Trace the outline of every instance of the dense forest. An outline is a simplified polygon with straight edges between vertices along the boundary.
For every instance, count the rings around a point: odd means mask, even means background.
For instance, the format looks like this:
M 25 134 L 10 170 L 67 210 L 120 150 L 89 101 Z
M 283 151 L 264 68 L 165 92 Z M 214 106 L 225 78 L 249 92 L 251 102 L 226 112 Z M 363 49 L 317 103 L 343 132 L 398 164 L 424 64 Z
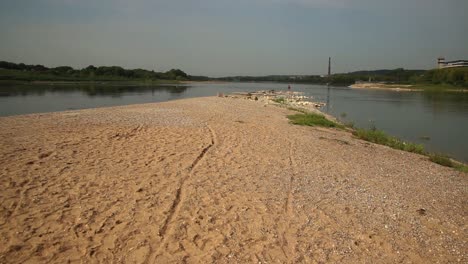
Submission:
M 468 67 L 460 67 L 456 68 L 435 69 L 426 71 L 422 74 L 414 76 L 410 79 L 411 83 L 420 84 L 418 83 L 427 84 L 433 84 L 435 85 L 446 84 L 468 88 Z
M 258 76 L 239 76 L 215 78 L 211 78 L 204 76 L 191 76 L 179 69 L 175 69 L 165 72 L 158 72 L 141 69 L 127 69 L 117 66 L 104 66 L 96 67 L 92 65 L 82 69 L 75 69 L 68 66 L 64 66 L 49 68 L 42 65 L 28 65 L 21 63 L 18 64 L 4 61 L 0 61 L 0 80 L 35 81 L 145 81 L 183 81 L 187 80 L 196 81 L 207 81 L 211 80 L 237 82 L 273 82 L 296 83 L 306 83 L 340 85 L 349 85 L 359 81 L 369 81 L 404 84 L 429 85 L 441 86 L 444 85 L 468 88 L 468 67 L 427 70 L 408 70 L 401 68 L 390 70 L 360 71 L 345 73 L 334 74 L 330 76 L 308 75 L 280 75 Z
M 92 65 L 82 69 L 75 69 L 69 66 L 64 66 L 49 68 L 42 65 L 28 65 L 21 63 L 18 64 L 4 61 L 0 61 L 0 80 L 7 80 L 32 81 L 119 81 L 132 80 L 145 81 L 168 80 L 177 80 L 204 79 L 201 77 L 192 77 L 188 75 L 180 69 L 175 69 L 165 72 L 158 72 L 141 69 L 127 69 L 117 66 L 106 66 L 96 67 Z

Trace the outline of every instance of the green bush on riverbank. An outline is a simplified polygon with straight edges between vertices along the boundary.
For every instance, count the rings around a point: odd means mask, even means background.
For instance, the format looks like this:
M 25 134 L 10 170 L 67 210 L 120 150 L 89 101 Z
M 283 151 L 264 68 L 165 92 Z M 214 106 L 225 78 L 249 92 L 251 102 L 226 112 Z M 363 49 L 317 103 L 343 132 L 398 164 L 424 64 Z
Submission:
M 364 140 L 378 144 L 388 146 L 392 148 L 415 153 L 421 154 L 429 157 L 429 160 L 440 165 L 453 168 L 460 171 L 464 172 L 468 172 L 468 166 L 464 165 L 464 164 L 452 161 L 450 158 L 444 155 L 432 153 L 428 153 L 424 150 L 424 146 L 420 144 L 416 144 L 402 141 L 401 140 L 386 134 L 382 131 L 375 129 L 366 130 L 364 129 L 357 129 L 352 133 L 357 137 Z
M 465 165 L 457 162 L 453 162 L 450 158 L 444 155 L 440 154 L 432 153 L 434 154 L 428 154 L 431 161 L 440 165 L 448 167 L 451 167 L 463 172 L 468 172 L 468 166 Z
M 374 143 L 387 146 L 396 149 L 428 156 L 429 160 L 440 165 L 453 168 L 459 171 L 468 172 L 468 166 L 452 160 L 448 156 L 426 152 L 423 145 L 403 141 L 395 137 L 393 137 L 380 130 L 374 128 L 369 130 L 363 129 L 359 129 L 353 130 L 353 135 L 360 139 Z M 328 119 L 324 116 L 319 114 L 311 113 L 301 109 L 288 107 L 289 110 L 301 112 L 301 114 L 289 115 L 290 123 L 297 125 L 310 126 L 316 126 L 336 128 L 344 128 L 344 126 Z
M 410 143 L 402 141 L 399 139 L 388 135 L 384 132 L 380 130 L 374 129 L 369 130 L 361 129 L 357 129 L 352 133 L 357 137 L 364 140 L 378 144 L 385 145 L 395 149 L 404 150 L 402 151 L 412 152 L 420 154 L 424 154 L 424 146 L 419 144 Z
M 316 126 L 327 127 L 344 128 L 344 126 L 342 125 L 327 119 L 325 116 L 319 114 L 311 113 L 303 113 L 301 114 L 290 115 L 287 117 L 291 120 L 290 121 L 292 124 L 308 126 Z
M 458 68 L 453 68 L 437 69 L 429 70 L 420 75 L 416 75 L 411 78 L 411 82 L 419 86 L 424 87 L 424 84 L 430 88 L 435 89 L 439 88 L 440 89 L 449 88 L 453 89 L 455 87 L 463 88 L 468 88 L 468 67 L 456 67 Z

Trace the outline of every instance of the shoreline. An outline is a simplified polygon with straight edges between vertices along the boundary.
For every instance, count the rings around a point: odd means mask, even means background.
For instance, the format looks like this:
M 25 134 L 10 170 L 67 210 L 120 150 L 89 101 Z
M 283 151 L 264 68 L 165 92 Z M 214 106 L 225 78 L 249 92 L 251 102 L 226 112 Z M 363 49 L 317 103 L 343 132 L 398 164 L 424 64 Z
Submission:
M 218 80 L 200 81 L 188 81 L 166 80 L 144 81 L 120 80 L 90 81 L 86 80 L 80 81 L 42 81 L 38 80 L 34 81 L 14 80 L 0 80 L 0 85 L 9 85 L 13 84 L 22 85 L 48 85 L 52 86 L 57 85 L 79 85 L 128 86 L 157 86 L 166 85 L 170 86 L 198 84 L 219 84 L 238 83 L 233 81 L 222 81 Z M 456 86 L 452 88 L 442 88 L 445 86 L 439 86 L 430 84 L 426 85 L 417 84 L 413 85 L 394 84 L 376 83 L 361 83 L 357 84 L 348 85 L 342 84 L 330 85 L 334 87 L 347 87 L 353 89 L 390 90 L 388 91 L 407 92 L 422 92 L 426 91 L 441 92 L 456 92 L 463 93 L 468 92 L 468 88 L 455 88 Z M 266 83 L 283 84 L 314 85 L 327 86 L 323 83 L 305 83 L 269 81 L 245 81 L 244 83 Z
M 392 85 L 381 83 L 357 83 L 349 86 L 348 85 L 349 88 L 358 89 L 364 89 L 387 90 L 408 92 L 423 91 L 422 89 L 412 89 L 413 85 L 404 85 L 392 84 Z
M 158 85 L 183 85 L 183 82 L 167 80 L 160 80 L 147 82 L 143 81 L 120 80 L 98 81 L 89 81 L 85 80 L 81 81 L 34 81 L 12 80 L 0 80 L 0 85 L 16 84 L 23 85 L 48 85 L 52 86 L 57 85 L 92 85 L 123 86 L 135 86 Z
M 286 117 L 293 111 L 256 101 L 230 98 L 204 97 L 165 102 L 6 117 L 0 117 L 0 158 L 5 167 L 1 170 L 0 229 L 0 262 L 52 262 L 61 263 L 69 261 L 94 262 L 213 262 L 337 262 L 360 263 L 379 259 L 386 262 L 465 261 L 467 257 L 465 219 L 468 179 L 466 174 L 432 163 L 425 156 L 396 150 L 356 139 L 349 132 L 326 128 L 293 126 Z
M 422 84 L 409 85 L 397 84 L 373 83 L 356 83 L 347 87 L 354 89 L 360 89 L 383 90 L 388 90 L 400 92 L 423 92 L 427 91 L 442 92 L 462 92 L 460 93 L 468 92 L 468 88 L 461 88 L 457 89 L 453 88 L 442 88 L 445 86 L 440 86 L 428 85 L 426 86 Z
M 309 104 L 290 104 L 290 102 L 285 104 L 277 103 L 271 100 L 271 98 L 268 98 L 262 101 L 264 103 L 269 102 L 266 104 L 275 105 L 281 108 L 294 108 L 303 110 L 309 112 L 323 115 L 327 119 L 340 124 L 346 127 L 346 131 L 351 132 L 357 128 L 353 127 L 349 127 L 344 123 L 339 118 L 332 115 L 321 110 L 326 104 L 319 102 L 312 102 L 311 100 Z M 20 114 L 14 114 L 2 116 L 0 114 L 0 119 L 3 118 L 29 116 L 53 114 L 65 113 L 70 112 L 92 110 L 97 110 L 124 107 L 155 104 L 167 102 L 176 102 L 180 100 L 188 100 L 198 98 L 209 98 L 215 96 L 209 96 L 207 97 L 199 97 L 180 99 L 158 102 L 139 103 L 135 103 L 111 106 L 103 106 L 87 108 L 72 108 L 64 110 L 59 110 L 47 112 L 26 113 Z M 228 94 L 224 95 L 221 93 L 222 97 L 236 98 L 240 98 L 255 101 L 245 95 L 250 94 L 254 95 L 258 92 L 236 92 L 232 94 Z M 452 156 L 446 153 L 440 152 L 430 152 L 429 154 L 439 154 L 450 159 L 456 164 L 464 165 L 468 165 L 467 162 Z M 406 143 L 412 143 L 411 141 Z
M 196 83 L 205 84 L 222 84 L 229 83 L 231 82 L 223 81 L 214 80 L 211 80 L 207 81 L 180 81 L 181 83 L 186 84 L 198 84 Z

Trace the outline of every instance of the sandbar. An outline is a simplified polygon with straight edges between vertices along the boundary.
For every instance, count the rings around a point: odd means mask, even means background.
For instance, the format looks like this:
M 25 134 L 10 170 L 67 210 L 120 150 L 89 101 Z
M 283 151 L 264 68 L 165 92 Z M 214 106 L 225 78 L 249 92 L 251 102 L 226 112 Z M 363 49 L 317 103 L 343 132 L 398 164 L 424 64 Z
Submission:
M 295 112 L 260 102 L 233 98 L 205 97 L 158 103 L 6 117 L 0 117 L 0 263 L 430 263 L 467 263 L 467 243 L 468 181 L 467 174 L 430 162 L 426 156 L 401 151 L 363 141 L 343 130 L 295 126 L 290 124 L 286 116 Z

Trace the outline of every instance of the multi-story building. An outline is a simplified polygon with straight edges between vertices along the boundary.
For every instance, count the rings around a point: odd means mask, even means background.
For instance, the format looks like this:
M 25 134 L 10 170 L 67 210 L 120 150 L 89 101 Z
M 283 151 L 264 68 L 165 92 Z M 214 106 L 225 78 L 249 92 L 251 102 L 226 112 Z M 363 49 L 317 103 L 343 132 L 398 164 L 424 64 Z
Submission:
M 441 57 L 439 57 L 437 62 L 439 70 L 440 69 L 445 68 L 464 67 L 468 67 L 468 60 L 463 60 L 447 61 L 446 63 L 445 58 Z

